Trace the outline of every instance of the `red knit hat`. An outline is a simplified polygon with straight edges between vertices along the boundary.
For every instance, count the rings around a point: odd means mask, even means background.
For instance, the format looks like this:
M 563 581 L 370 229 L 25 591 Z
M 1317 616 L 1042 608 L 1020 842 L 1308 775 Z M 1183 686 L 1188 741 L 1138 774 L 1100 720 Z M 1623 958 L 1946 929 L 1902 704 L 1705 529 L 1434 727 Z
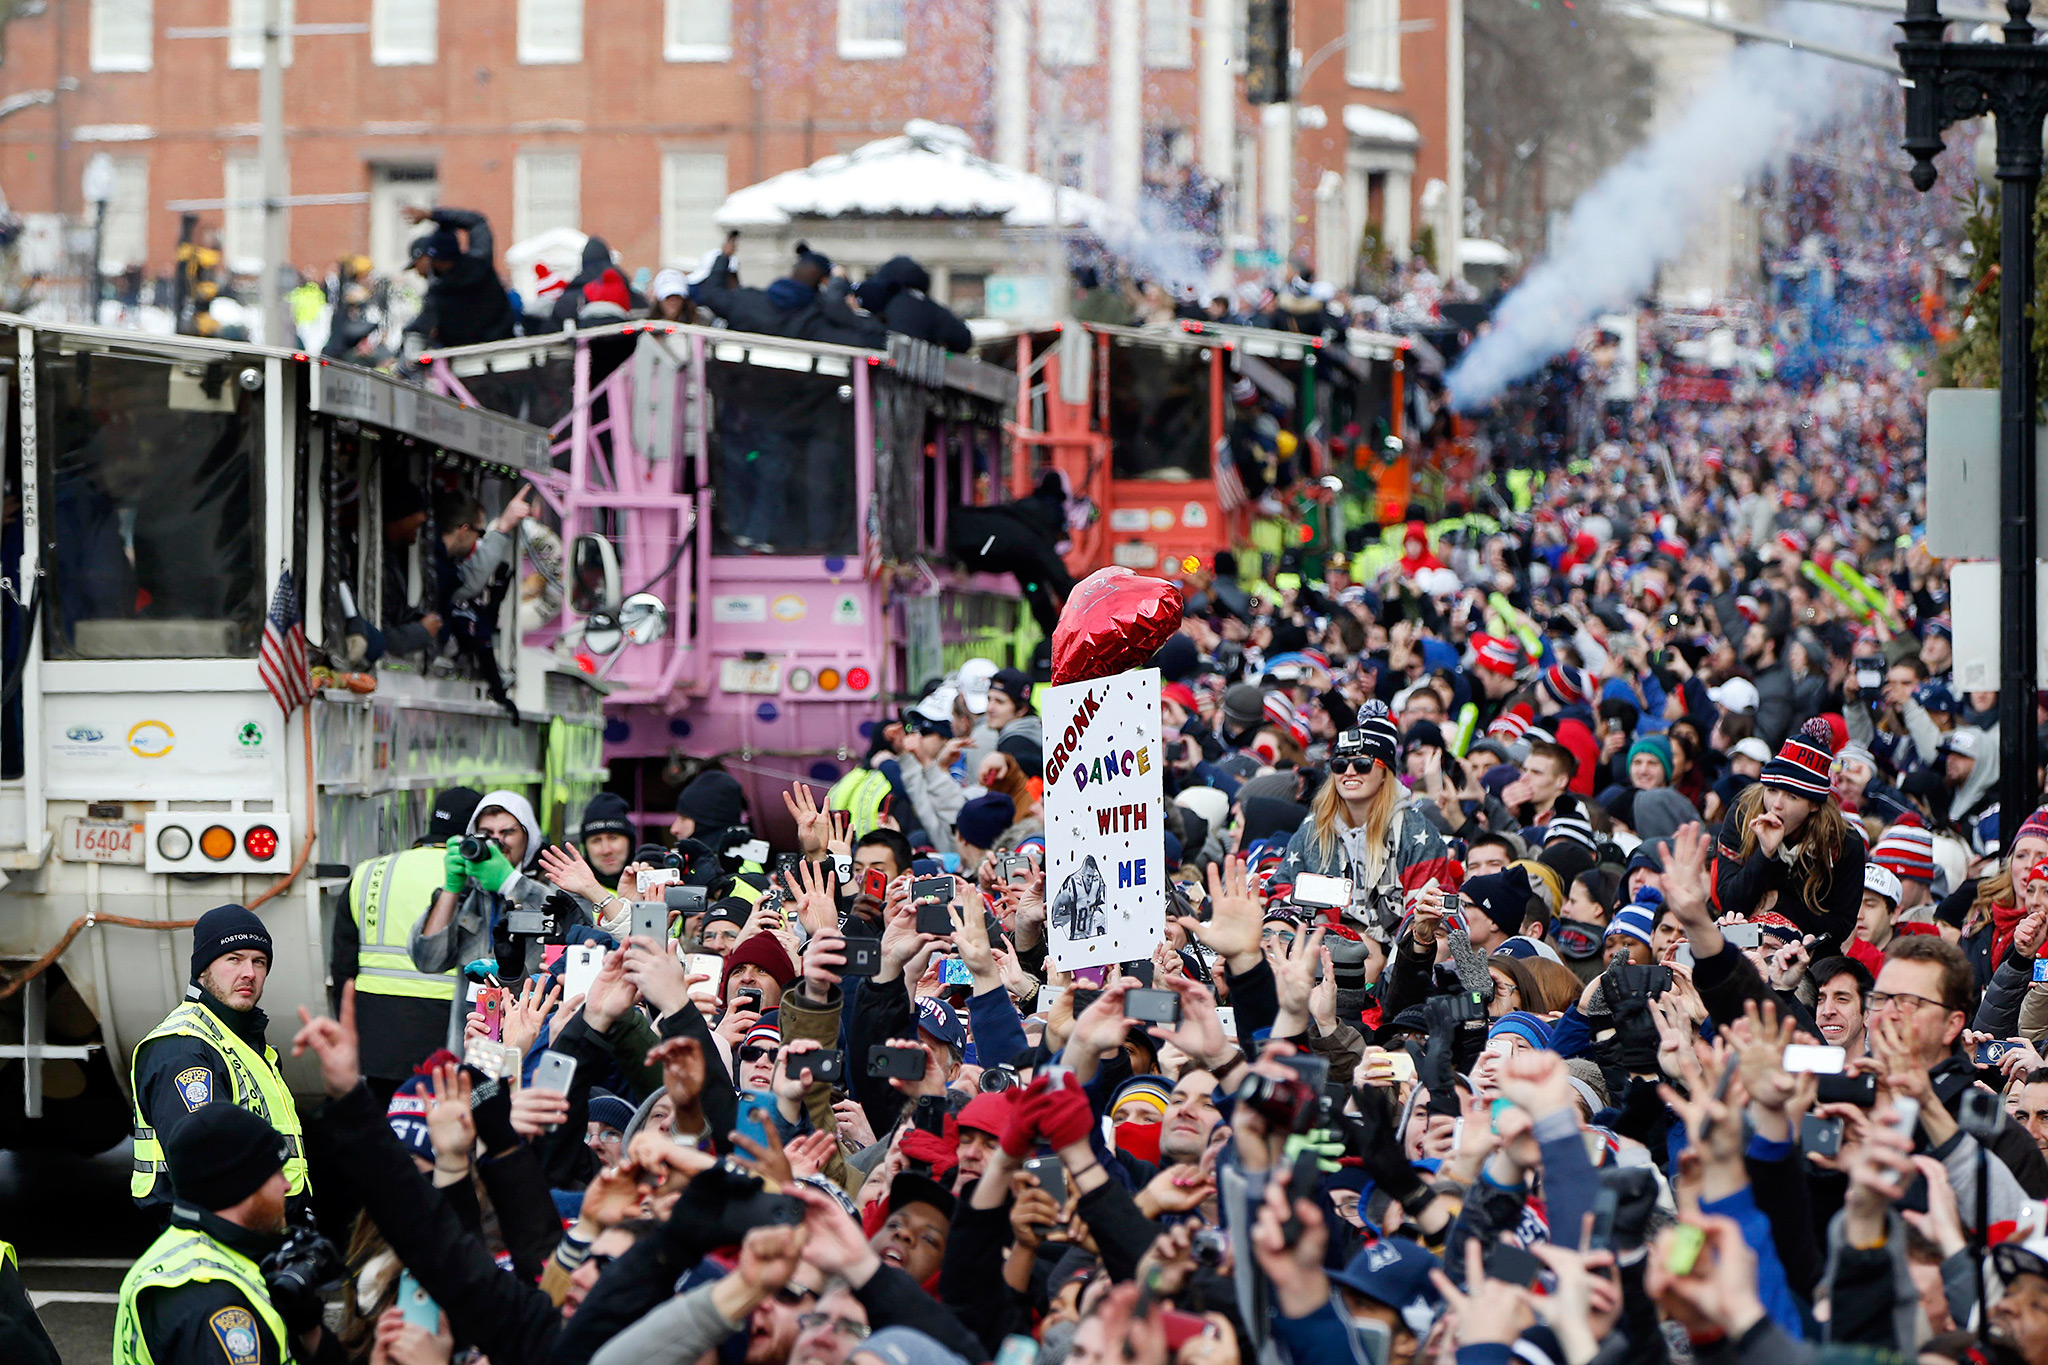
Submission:
M 720 985 L 720 997 L 725 998 L 728 994 L 727 986 L 733 972 L 742 965 L 758 965 L 786 989 L 799 973 L 781 941 L 772 933 L 760 931 L 743 940 L 732 949 L 725 959 Z
M 1501 676 L 1512 677 L 1521 666 L 1522 652 L 1518 644 L 1512 640 L 1481 633 L 1472 636 L 1475 666 Z
M 623 311 L 631 308 L 631 297 L 623 276 L 614 268 L 607 268 L 597 280 L 584 286 L 583 295 L 585 305 L 609 303 L 616 306 Z
M 1832 728 L 1823 720 L 1817 717 L 1806 722 L 1799 731 L 1785 741 L 1778 754 L 1764 766 L 1759 781 L 1767 787 L 1777 787 L 1817 801 L 1827 800 L 1832 793 L 1831 770 L 1834 750 Z

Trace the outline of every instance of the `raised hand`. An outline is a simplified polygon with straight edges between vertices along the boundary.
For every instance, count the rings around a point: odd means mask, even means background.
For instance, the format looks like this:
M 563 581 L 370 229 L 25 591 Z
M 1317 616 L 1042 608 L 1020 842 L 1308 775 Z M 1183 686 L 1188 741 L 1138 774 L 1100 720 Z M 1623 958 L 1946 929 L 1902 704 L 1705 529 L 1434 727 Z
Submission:
M 800 849 L 807 860 L 825 852 L 831 831 L 827 813 L 819 807 L 810 786 L 804 783 L 796 783 L 782 793 L 785 806 L 795 823 Z
M 1241 974 L 1254 968 L 1260 959 L 1260 940 L 1262 909 L 1258 896 L 1251 888 L 1244 860 L 1227 856 L 1220 876 L 1213 865 L 1207 871 L 1212 916 L 1207 922 L 1184 916 L 1178 921 L 1192 936 L 1225 958 L 1233 974 Z
M 589 1027 L 599 1033 L 608 1032 L 621 1016 L 639 1000 L 638 987 L 627 978 L 625 952 L 616 951 L 607 955 L 589 989 L 584 1002 L 583 1013 Z
M 570 1110 L 569 1096 L 561 1092 L 524 1087 L 513 1093 L 511 1101 L 511 1127 L 523 1138 L 532 1139 L 565 1122 Z
M 798 918 L 808 933 L 813 935 L 835 931 L 840 927 L 835 894 L 837 875 L 830 863 L 806 860 L 784 874 L 784 881 Z
M 466 1165 L 476 1141 L 476 1131 L 471 1111 L 473 1084 L 470 1073 L 458 1065 L 450 1063 L 437 1068 L 432 1077 L 432 1097 L 427 1116 L 427 1126 L 437 1162 L 445 1158 L 452 1162 L 458 1157 Z
M 361 1080 L 358 1039 L 355 1018 L 355 981 L 351 979 L 343 983 L 338 1019 L 316 1018 L 302 1005 L 298 1011 L 302 1026 L 292 1041 L 291 1054 L 296 1058 L 311 1049 L 318 1058 L 323 1085 L 330 1097 L 338 1097 L 354 1089 Z
M 1779 1020 L 1775 1003 L 1766 1001 L 1760 1010 L 1754 1000 L 1745 1003 L 1745 1029 L 1730 1029 L 1741 1080 L 1754 1105 L 1781 1114 L 1790 1102 L 1795 1088 L 1794 1078 L 1781 1067 L 1784 1048 L 1793 1041 L 1794 1025 L 1790 1017 Z
M 1156 1039 L 1173 1044 L 1196 1065 L 1210 1071 L 1228 1059 L 1232 1051 L 1232 1041 L 1225 1036 L 1213 993 L 1209 987 L 1184 976 L 1168 976 L 1164 984 L 1180 998 L 1180 1022 L 1170 1029 L 1155 1025 L 1147 1027 L 1147 1032 Z
M 543 977 L 535 976 L 523 982 L 516 998 L 509 1000 L 502 1020 L 501 1038 L 505 1044 L 516 1047 L 523 1054 L 529 1050 L 540 1035 L 546 1021 L 560 1002 L 562 986 L 558 979 L 550 985 Z
M 649 1050 L 644 1062 L 645 1066 L 662 1068 L 664 1086 L 680 1118 L 687 1111 L 695 1111 L 698 1107 L 706 1076 L 706 1064 L 701 1045 L 696 1039 L 685 1037 L 665 1039 Z
M 1712 927 L 1713 916 L 1709 903 L 1706 869 L 1712 841 L 1694 821 L 1683 826 L 1674 834 L 1671 845 L 1664 858 L 1663 891 L 1666 903 L 1689 931 L 1697 928 Z
M 572 845 L 548 845 L 540 851 L 538 863 L 542 875 L 556 887 L 595 905 L 615 895 L 602 886 L 580 851 Z

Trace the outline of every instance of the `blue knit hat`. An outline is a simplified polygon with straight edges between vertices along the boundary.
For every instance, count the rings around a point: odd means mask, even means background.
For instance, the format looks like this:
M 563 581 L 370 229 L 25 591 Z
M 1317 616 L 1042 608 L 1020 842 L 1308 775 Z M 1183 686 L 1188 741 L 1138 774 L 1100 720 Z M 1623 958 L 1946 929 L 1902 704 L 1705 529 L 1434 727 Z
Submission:
M 1536 1049 L 1547 1050 L 1552 1049 L 1552 1035 L 1548 1024 L 1537 1015 L 1524 1011 L 1514 1011 L 1493 1022 L 1488 1032 L 1488 1040 L 1507 1034 L 1519 1036 Z
M 1651 942 L 1651 936 L 1654 923 L 1654 910 L 1639 904 L 1633 904 L 1623 908 L 1616 913 L 1606 932 L 1606 937 L 1611 938 L 1620 935 L 1635 939 L 1648 946 Z

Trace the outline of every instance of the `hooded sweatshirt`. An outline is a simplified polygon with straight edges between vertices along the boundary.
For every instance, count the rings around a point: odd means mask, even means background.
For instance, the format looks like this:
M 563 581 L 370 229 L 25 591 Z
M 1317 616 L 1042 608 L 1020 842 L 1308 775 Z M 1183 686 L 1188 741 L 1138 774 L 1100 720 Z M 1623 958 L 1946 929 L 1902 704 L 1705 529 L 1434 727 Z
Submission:
M 589 907 L 581 900 L 550 885 L 534 872 L 544 839 L 529 801 L 519 793 L 500 789 L 485 794 L 472 815 L 465 832 L 475 834 L 479 817 L 496 807 L 514 816 L 526 831 L 528 846 L 524 865 L 507 878 L 496 895 L 482 895 L 461 906 L 448 925 L 432 935 L 424 932 L 432 911 L 417 921 L 409 947 L 417 970 L 438 973 L 463 969 L 473 962 L 495 962 L 497 975 L 511 983 L 543 970 L 543 940 L 537 936 L 510 934 L 509 914 L 514 911 L 537 911 L 554 914 L 555 931 L 547 941 L 562 942 L 571 928 L 594 923 Z

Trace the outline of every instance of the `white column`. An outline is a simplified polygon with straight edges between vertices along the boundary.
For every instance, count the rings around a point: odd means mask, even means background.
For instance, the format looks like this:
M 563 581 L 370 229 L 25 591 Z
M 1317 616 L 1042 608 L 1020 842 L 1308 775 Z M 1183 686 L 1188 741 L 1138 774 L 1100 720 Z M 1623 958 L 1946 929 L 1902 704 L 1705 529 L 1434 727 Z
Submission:
M 1232 68 L 1233 14 L 1231 0 L 1204 0 L 1201 40 L 1200 115 L 1200 162 L 1205 173 L 1219 184 L 1230 185 L 1234 171 L 1236 96 L 1236 74 Z
M 1464 218 L 1465 182 L 1465 74 L 1463 17 L 1464 0 L 1446 0 L 1447 71 L 1446 76 L 1446 112 L 1448 155 L 1446 174 L 1450 231 L 1442 239 L 1440 248 L 1445 278 L 1461 278 L 1462 263 L 1459 257 Z
M 1348 227 L 1343 176 L 1334 170 L 1325 170 L 1315 193 L 1315 254 L 1313 263 L 1317 279 L 1347 289 L 1354 273 L 1358 236 Z
M 1294 238 L 1293 185 L 1293 123 L 1294 107 L 1290 102 L 1264 106 L 1262 110 L 1263 145 L 1262 150 L 1263 173 L 1261 201 L 1263 234 L 1266 246 L 1278 253 L 1284 266 L 1291 253 Z
M 1413 236 L 1412 213 L 1412 173 L 1391 170 L 1386 175 L 1383 191 L 1383 212 L 1382 239 L 1393 259 L 1405 259 L 1409 254 Z
M 1109 152 L 1108 198 L 1113 206 L 1136 214 L 1142 189 L 1142 139 L 1143 63 L 1142 0 L 1108 0 L 1110 10 L 1108 90 Z
M 287 253 L 283 200 L 285 194 L 284 99 L 282 52 L 282 0 L 266 0 L 263 9 L 264 33 L 259 88 L 259 148 L 264 205 L 262 217 L 262 275 L 258 283 L 263 343 L 277 348 L 294 345 L 294 335 L 284 305 L 279 272 Z
M 1030 57 L 1030 0 L 997 0 L 995 31 L 996 119 L 994 161 L 1018 170 L 1030 170 L 1029 141 L 1030 109 L 1029 75 Z

